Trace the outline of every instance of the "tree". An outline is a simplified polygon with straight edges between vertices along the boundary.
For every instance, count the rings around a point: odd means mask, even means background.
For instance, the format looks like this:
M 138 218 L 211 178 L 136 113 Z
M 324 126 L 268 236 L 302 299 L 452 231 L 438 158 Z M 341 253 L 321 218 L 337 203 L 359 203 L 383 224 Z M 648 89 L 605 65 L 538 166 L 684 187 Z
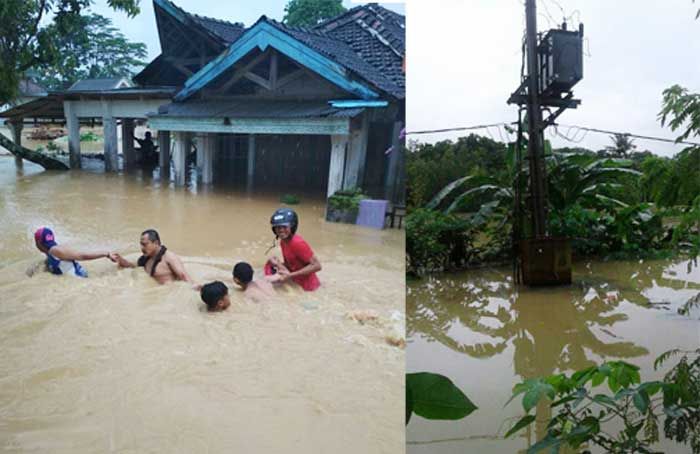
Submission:
M 58 62 L 61 56 L 55 41 L 59 38 L 74 32 L 81 26 L 81 11 L 89 6 L 92 0 L 1 0 L 0 5 L 0 75 L 0 106 L 17 98 L 19 82 L 27 70 L 43 64 L 50 64 Z M 107 0 L 112 9 L 124 11 L 131 17 L 139 13 L 139 0 Z
M 36 69 L 36 81 L 50 89 L 62 89 L 81 79 L 90 78 L 103 78 L 129 76 L 133 75 L 136 68 L 145 64 L 141 59 L 147 56 L 145 44 L 129 42 L 112 24 L 111 19 L 95 14 L 81 16 L 77 19 L 79 23 L 77 27 L 69 33 L 62 36 L 58 35 L 56 42 L 57 50 L 63 57 L 60 62 L 53 62 L 39 65 Z M 56 25 L 47 28 L 53 33 Z
M 621 157 L 627 157 L 630 152 L 636 148 L 633 142 L 629 135 L 625 134 L 614 134 L 610 137 L 613 145 L 606 148 L 607 151 L 616 156 Z
M 313 26 L 325 20 L 339 15 L 346 11 L 342 4 L 342 0 L 290 0 L 285 7 L 285 14 L 283 21 L 286 25 L 295 26 Z

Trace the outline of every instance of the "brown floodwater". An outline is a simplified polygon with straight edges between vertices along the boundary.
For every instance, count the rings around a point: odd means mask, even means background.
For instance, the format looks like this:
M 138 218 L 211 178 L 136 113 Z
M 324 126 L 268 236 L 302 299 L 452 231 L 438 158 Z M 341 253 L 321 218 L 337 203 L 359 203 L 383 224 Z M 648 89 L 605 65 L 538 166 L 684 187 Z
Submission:
M 700 323 L 697 311 L 692 318 L 678 315 L 677 309 L 691 297 L 700 292 L 700 270 L 696 267 L 688 272 L 688 261 L 658 260 L 578 263 L 575 267 L 573 286 L 541 289 L 514 289 L 509 268 L 486 269 L 457 274 L 446 274 L 408 283 L 407 300 L 407 372 L 429 371 L 449 377 L 480 408 L 464 419 L 456 421 L 430 421 L 414 415 L 407 427 L 407 452 L 412 453 L 523 453 L 546 433 L 547 405 L 538 406 L 536 424 L 509 439 L 502 437 L 523 414 L 520 398 L 505 406 L 514 385 L 528 378 L 581 369 L 600 361 L 621 359 L 641 366 L 642 380 L 660 379 L 665 371 L 653 371 L 653 361 L 658 355 L 672 348 L 697 348 L 700 344 Z M 688 447 L 666 442 L 657 447 L 667 453 L 687 453 Z
M 32 231 L 43 224 L 54 228 L 58 242 L 81 249 L 110 249 L 137 258 L 140 231 L 156 227 L 165 245 L 182 257 L 186 268 L 196 281 L 223 280 L 233 287 L 230 272 L 235 261 L 246 260 L 260 273 L 272 238 L 268 218 L 279 205 L 279 194 L 259 194 L 191 186 L 177 189 L 146 172 L 122 175 L 93 172 L 46 172 L 29 162 L 16 172 L 13 157 L 0 157 L 0 405 L 0 449 L 4 452 L 99 453 L 194 453 L 247 452 L 284 453 L 394 453 L 404 450 L 404 350 L 387 343 L 404 337 L 404 233 L 398 230 L 376 230 L 324 222 L 323 200 L 302 196 L 299 233 L 311 244 L 324 267 L 319 276 L 323 286 L 313 294 L 290 288 L 280 291 L 277 300 L 258 304 L 246 302 L 232 289 L 232 306 L 223 313 L 206 313 L 197 293 L 183 283 L 159 286 L 140 269 L 119 270 L 108 260 L 82 262 L 91 276 L 87 279 L 51 275 L 41 270 L 42 257 L 33 245 Z M 362 324 L 347 317 L 348 311 L 375 311 L 379 318 Z

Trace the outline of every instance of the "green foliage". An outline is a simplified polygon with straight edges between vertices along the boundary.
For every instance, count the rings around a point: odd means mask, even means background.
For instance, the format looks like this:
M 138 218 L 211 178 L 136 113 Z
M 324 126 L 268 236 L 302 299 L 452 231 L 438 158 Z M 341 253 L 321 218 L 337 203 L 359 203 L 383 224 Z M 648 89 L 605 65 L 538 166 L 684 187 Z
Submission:
M 593 444 L 611 453 L 652 453 L 651 447 L 659 440 L 659 421 L 663 418 L 665 436 L 680 443 L 688 444 L 694 454 L 700 453 L 700 350 L 693 352 L 672 351 L 660 356 L 654 366 L 659 367 L 673 355 L 685 354 L 677 364 L 667 373 L 663 381 L 642 382 L 638 367 L 622 361 L 613 361 L 581 370 L 569 376 L 561 374 L 527 380 L 515 386 L 510 401 L 522 394 L 522 406 L 526 413 L 505 436 L 511 436 L 532 423 L 536 418 L 528 413 L 544 398 L 552 410 L 557 412 L 548 423 L 546 436 L 528 449 L 528 453 L 542 452 L 547 448 L 557 450 L 565 445 L 576 450 L 586 444 Z M 605 384 L 608 391 L 596 389 Z
M 455 386 L 449 378 L 438 374 L 423 372 L 406 374 L 406 423 L 408 425 L 412 412 L 427 419 L 440 420 L 455 420 L 464 418 L 477 409 L 477 408 L 459 388 Z
M 282 22 L 291 26 L 299 26 L 310 27 L 316 25 L 324 20 L 335 17 L 345 12 L 346 8 L 342 4 L 342 0 L 290 0 L 285 7 L 285 15 Z
M 358 211 L 360 201 L 368 197 L 358 188 L 353 189 L 341 190 L 335 192 L 332 196 L 328 198 L 328 204 L 331 209 L 343 211 Z
M 439 191 L 451 182 L 466 175 L 478 177 L 489 176 L 500 184 L 508 184 L 508 172 L 505 165 L 507 152 L 507 145 L 476 135 L 459 138 L 456 142 L 444 141 L 433 144 L 417 144 L 411 147 L 406 156 L 405 166 L 408 184 L 407 191 L 408 209 L 416 208 L 424 205 L 437 195 Z
M 689 93 L 687 89 L 678 85 L 674 85 L 663 92 L 662 109 L 659 116 L 662 126 L 668 124 L 672 131 L 680 129 L 684 129 L 680 136 L 677 137 L 677 141 L 685 141 L 691 136 L 697 135 L 700 130 L 700 94 Z
M 473 239 L 469 221 L 450 214 L 446 214 L 436 211 L 420 208 L 410 212 L 406 217 L 406 256 L 408 273 L 419 274 L 426 272 L 458 268 L 468 263 L 475 252 L 473 246 Z
M 58 40 L 81 29 L 81 11 L 89 7 L 91 0 L 40 0 L 36 1 L 20 0 L 1 0 L 0 5 L 0 60 L 0 106 L 16 99 L 20 80 L 28 70 L 43 65 L 53 65 L 63 57 L 59 51 Z M 108 0 L 109 6 L 116 10 L 124 11 L 131 17 L 139 13 L 139 0 Z
M 676 247 L 686 251 L 692 257 L 696 257 L 700 256 L 700 195 L 698 195 L 693 202 L 691 206 L 683 210 L 679 224 L 674 228 L 672 240 Z
M 280 201 L 282 203 L 289 205 L 295 205 L 300 203 L 300 201 L 299 197 L 293 194 L 285 194 L 281 196 Z
M 57 145 L 56 145 L 54 141 L 49 141 L 46 146 L 47 150 L 53 152 L 58 152 L 62 151 L 61 148 Z
M 653 257 L 664 256 L 675 250 L 697 255 L 700 248 L 698 215 L 700 210 L 683 205 L 660 209 L 657 205 L 643 201 L 650 198 L 663 204 L 685 202 L 691 194 L 700 194 L 700 185 L 696 190 L 693 182 L 700 174 L 691 170 L 695 166 L 700 169 L 700 149 L 683 151 L 674 159 L 659 158 L 648 153 L 631 153 L 628 160 L 582 150 L 552 151 L 547 157 L 549 231 L 551 235 L 571 238 L 576 255 L 599 255 L 617 257 Z M 504 258 L 511 253 L 515 203 L 514 186 L 519 181 L 521 193 L 526 195 L 529 170 L 525 164 L 518 170 L 515 165 L 513 146 L 506 150 L 502 161 L 493 163 L 501 168 L 500 174 L 491 168 L 483 172 L 477 169 L 448 183 L 441 189 L 428 191 L 436 195 L 423 205 L 430 210 L 439 210 L 444 214 L 457 215 L 463 222 L 472 246 L 468 263 Z M 419 253 L 411 261 L 414 269 L 431 268 L 418 261 Z M 674 213 L 680 217 L 680 222 L 664 223 L 664 217 Z M 529 218 L 520 219 L 524 237 L 528 235 Z M 417 159 L 413 162 L 432 166 L 440 162 Z M 426 188 L 429 177 L 424 175 L 418 179 Z M 413 195 L 428 193 L 415 185 Z M 448 149 L 442 155 L 454 160 L 452 150 Z M 444 254 L 444 250 L 433 244 L 430 249 Z M 525 196 L 520 211 L 527 213 Z M 659 182 L 663 177 L 677 183 Z M 427 215 L 422 214 L 416 219 L 425 219 Z M 414 202 L 423 198 L 415 196 Z M 435 151 L 427 148 L 424 153 Z M 407 232 L 411 238 L 410 225 Z
M 60 90 L 81 79 L 98 78 L 131 77 L 140 67 L 145 65 L 144 60 L 147 56 L 146 46 L 142 43 L 133 43 L 126 39 L 122 33 L 112 25 L 111 19 L 95 14 L 77 16 L 75 27 L 65 34 L 58 33 L 56 24 L 50 25 L 47 29 L 56 36 L 54 45 L 61 56 L 61 61 L 38 65 L 34 71 L 36 81 L 50 89 Z
M 101 138 L 101 137 L 91 131 L 87 131 L 89 132 L 81 133 L 80 136 L 80 141 L 83 142 L 96 142 L 102 139 Z

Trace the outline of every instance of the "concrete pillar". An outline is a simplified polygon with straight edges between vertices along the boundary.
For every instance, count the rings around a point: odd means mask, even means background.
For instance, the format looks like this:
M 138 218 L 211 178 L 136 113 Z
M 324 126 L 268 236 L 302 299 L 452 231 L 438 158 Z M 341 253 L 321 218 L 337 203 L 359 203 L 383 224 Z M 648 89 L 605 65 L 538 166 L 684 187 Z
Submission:
M 158 131 L 159 163 L 161 176 L 168 176 L 170 172 L 170 131 Z
M 190 141 L 188 137 L 189 133 L 177 131 L 174 134 L 175 145 L 174 143 L 173 159 L 175 178 L 175 186 L 184 186 L 186 181 L 186 158 L 189 147 Z
M 251 134 L 248 137 L 247 164 L 246 182 L 247 188 L 249 191 L 253 189 L 254 184 L 255 164 L 256 151 L 255 144 L 255 135 Z
M 389 159 L 385 182 L 385 198 L 391 201 L 395 200 L 397 194 L 395 194 L 396 184 L 399 177 L 402 149 L 402 141 L 399 139 L 400 133 L 403 128 L 403 121 L 395 121 L 392 132 L 392 148 Z
M 69 160 L 71 169 L 77 169 L 81 168 L 80 134 L 80 128 L 79 119 L 75 112 L 75 106 L 73 102 L 69 101 L 64 101 L 64 113 L 66 118 L 68 131 L 69 153 L 70 157 Z
M 197 136 L 196 162 L 196 168 L 199 175 L 202 171 L 203 162 L 204 158 L 204 146 L 203 142 L 208 139 L 205 139 L 206 133 Z
M 334 194 L 337 190 L 341 189 L 343 184 L 345 157 L 348 140 L 348 135 L 331 135 L 331 152 L 329 168 L 327 195 L 329 197 Z
M 104 155 L 105 167 L 105 171 L 110 172 L 116 172 L 119 170 L 118 161 L 118 143 L 116 119 L 112 116 L 112 106 L 110 102 L 102 99 L 103 115 Z
M 119 170 L 118 161 L 118 151 L 117 128 L 116 119 L 113 117 L 103 117 L 104 153 L 105 171 L 110 172 L 116 172 Z
M 13 141 L 16 145 L 21 146 L 21 135 L 23 127 L 23 119 L 19 119 L 18 121 L 9 122 L 7 123 L 12 133 Z M 17 168 L 23 168 L 23 161 L 21 157 L 14 155 L 15 163 Z
M 360 118 L 353 121 L 357 125 L 351 132 L 348 144 L 344 183 L 343 188 L 346 189 L 361 187 L 363 182 L 364 170 L 366 160 L 369 123 L 367 114 L 363 113 Z
M 211 184 L 213 181 L 213 171 L 216 142 L 217 136 L 216 138 L 215 134 L 205 133 L 200 140 L 200 146 L 198 149 L 198 156 L 201 148 L 202 160 L 201 172 L 202 178 L 202 183 L 207 184 Z
M 123 119 L 121 128 L 122 130 L 122 151 L 124 159 L 124 164 L 128 169 L 136 165 L 137 160 L 134 142 L 134 123 L 133 119 Z

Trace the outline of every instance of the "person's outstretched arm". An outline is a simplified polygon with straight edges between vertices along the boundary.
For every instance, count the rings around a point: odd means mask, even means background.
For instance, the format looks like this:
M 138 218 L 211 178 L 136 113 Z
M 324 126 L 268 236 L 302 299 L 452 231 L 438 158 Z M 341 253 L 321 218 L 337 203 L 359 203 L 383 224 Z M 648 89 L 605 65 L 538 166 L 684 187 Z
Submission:
M 111 258 L 111 254 L 109 251 L 89 252 L 77 251 L 65 246 L 55 246 L 50 250 L 50 254 L 57 258 L 57 259 L 69 261 L 82 261 L 93 260 L 101 258 Z
M 129 261 L 121 256 L 120 254 L 116 253 L 112 253 L 110 257 L 110 258 L 113 262 L 117 263 L 120 268 L 133 268 L 137 267 L 137 264 Z

